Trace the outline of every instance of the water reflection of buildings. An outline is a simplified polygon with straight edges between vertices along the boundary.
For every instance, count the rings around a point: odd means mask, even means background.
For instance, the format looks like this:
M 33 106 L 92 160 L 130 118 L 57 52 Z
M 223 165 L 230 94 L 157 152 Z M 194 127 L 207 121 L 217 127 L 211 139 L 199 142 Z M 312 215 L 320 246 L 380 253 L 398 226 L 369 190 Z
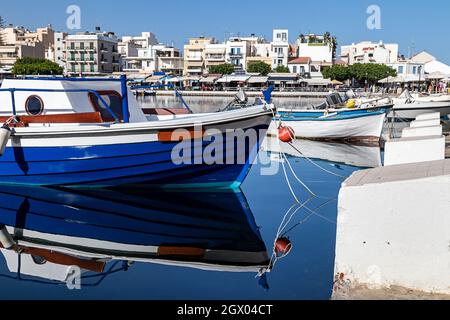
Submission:
M 153 263 L 215 271 L 258 273 L 269 265 L 268 253 L 244 196 L 234 192 L 206 193 L 181 193 L 150 190 L 78 190 L 12 187 L 4 186 L 0 194 L 0 222 L 4 227 L 1 233 L 2 253 L 11 274 L 5 276 L 21 279 L 34 278 L 65 282 L 74 266 L 79 267 L 87 278 L 128 269 L 134 262 Z

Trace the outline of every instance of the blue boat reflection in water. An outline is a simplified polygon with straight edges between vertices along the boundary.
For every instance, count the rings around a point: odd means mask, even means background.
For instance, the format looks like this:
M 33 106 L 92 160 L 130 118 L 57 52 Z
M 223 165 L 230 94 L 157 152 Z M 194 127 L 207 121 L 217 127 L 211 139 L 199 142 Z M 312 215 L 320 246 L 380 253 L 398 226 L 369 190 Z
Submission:
M 46 283 L 58 283 L 26 278 L 30 276 L 65 283 L 75 266 L 88 273 L 83 276 L 83 280 L 92 280 L 82 286 L 98 284 L 97 280 L 111 273 L 128 270 L 134 262 L 146 262 L 216 271 L 245 272 L 256 274 L 268 266 L 268 253 L 243 194 L 231 192 L 220 192 L 178 193 L 153 190 L 70 190 L 66 189 L 9 187 L 3 186 L 0 195 L 0 223 L 7 227 L 2 229 L 4 238 L 11 234 L 15 245 L 8 249 L 4 242 L 1 251 L 6 260 L 10 273 L 17 273 L 17 279 Z
M 1 249 L 7 263 L 0 262 L 1 283 L 0 298 L 129 299 L 329 299 L 332 293 L 334 274 L 334 259 L 338 192 L 344 179 L 363 166 L 376 166 L 380 163 L 379 148 L 365 150 L 348 146 L 305 143 L 298 146 L 304 157 L 300 157 L 294 150 L 283 150 L 296 175 L 317 195 L 313 196 L 288 173 L 295 192 L 302 204 L 295 204 L 282 171 L 275 175 L 261 176 L 263 164 L 255 164 L 242 188 L 243 193 L 209 192 L 168 192 L 153 190 L 120 190 L 108 191 L 2 187 L 0 191 L 0 224 L 4 224 L 25 249 L 22 253 L 21 277 L 27 281 L 17 281 L 18 254 L 10 250 Z M 84 271 L 81 290 L 68 290 L 63 282 L 71 265 L 80 265 Z M 260 156 L 272 159 L 270 166 L 280 165 L 279 150 L 266 147 Z M 275 267 L 261 278 L 255 276 L 269 266 L 270 257 L 275 250 L 278 258 L 271 261 Z M 24 270 L 26 258 L 35 269 Z M 40 283 L 41 281 L 62 284 L 54 286 Z M 37 268 L 53 265 L 47 272 Z M 324 153 L 320 150 L 328 150 L 330 154 Z

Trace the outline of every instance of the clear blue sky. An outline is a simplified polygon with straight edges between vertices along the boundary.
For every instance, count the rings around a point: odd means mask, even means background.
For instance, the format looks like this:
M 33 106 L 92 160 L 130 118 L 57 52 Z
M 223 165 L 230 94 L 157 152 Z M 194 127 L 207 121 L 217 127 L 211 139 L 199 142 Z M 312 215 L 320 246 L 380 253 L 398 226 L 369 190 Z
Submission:
M 226 0 L 222 1 L 200 0 L 183 1 L 179 0 L 131 0 L 127 1 L 79 0 L 63 1 L 47 0 L 23 0 L 19 1 L 4 1 L 1 5 L 0 13 L 8 23 L 34 28 L 51 23 L 57 30 L 66 31 L 67 6 L 74 3 L 82 8 L 82 31 L 93 30 L 98 24 L 103 30 L 114 31 L 120 35 L 137 34 L 143 31 L 153 31 L 161 42 L 181 47 L 189 37 L 203 35 L 213 36 L 221 40 L 228 34 L 239 34 L 243 35 L 254 33 L 271 38 L 271 29 L 276 28 L 289 28 L 291 41 L 300 33 L 321 33 L 328 31 L 337 36 L 340 44 L 348 44 L 364 40 L 391 42 L 400 43 L 400 52 L 408 56 L 409 48 L 414 43 L 414 52 L 426 50 L 450 65 L 450 28 L 448 23 L 450 14 L 450 2 L 446 0 L 417 1 L 413 0 L 348 0 L 344 1 L 322 0 L 274 0 Z M 380 5 L 382 16 L 382 30 L 369 30 L 366 25 L 368 15 L 365 10 L 372 4 Z

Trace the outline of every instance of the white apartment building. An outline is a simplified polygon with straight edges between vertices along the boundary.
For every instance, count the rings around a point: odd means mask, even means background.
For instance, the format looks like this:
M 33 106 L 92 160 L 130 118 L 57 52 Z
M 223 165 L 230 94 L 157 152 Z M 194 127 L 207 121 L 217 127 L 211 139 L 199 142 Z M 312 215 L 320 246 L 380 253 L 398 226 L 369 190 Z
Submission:
M 272 66 L 273 70 L 279 66 L 288 66 L 289 54 L 289 31 L 286 29 L 274 29 L 273 32 L 273 37 L 271 45 Z
M 318 63 L 318 62 L 331 64 L 333 61 L 333 45 L 325 40 L 323 35 L 310 34 L 305 36 L 301 35 L 297 40 L 296 44 L 298 57 L 309 57 L 314 62 Z
M 374 43 L 369 41 L 365 41 L 359 43 L 341 47 L 341 59 L 350 65 L 358 63 L 366 63 L 389 64 L 396 63 L 398 59 L 399 49 L 399 44 L 385 44 L 381 41 L 377 43 Z
M 242 72 L 246 71 L 247 63 L 247 56 L 250 56 L 251 50 L 251 42 L 243 39 L 239 37 L 230 37 L 226 42 L 226 61 L 234 66 L 236 72 Z
M 110 32 L 101 32 L 100 28 L 96 28 L 96 33 L 87 32 L 74 35 L 68 35 L 66 39 L 66 70 L 67 74 L 72 76 L 95 75 L 109 74 L 120 71 L 120 55 L 118 51 L 118 39 L 114 33 Z
M 420 62 L 415 62 L 410 59 L 399 59 L 394 63 L 387 63 L 387 65 L 396 70 L 399 77 L 411 80 L 411 81 L 416 80 L 416 81 L 420 80 L 425 80 L 425 71 L 424 64 Z
M 134 42 L 122 43 L 119 50 L 122 57 L 122 71 L 132 73 L 138 73 L 151 74 L 155 72 L 164 72 L 168 73 L 181 74 L 183 69 L 183 58 L 181 57 L 179 49 L 167 46 L 163 44 L 151 45 L 147 47 L 139 47 Z
M 142 32 L 140 36 L 123 36 L 122 39 L 121 43 L 133 43 L 137 46 L 141 48 L 147 48 L 150 46 L 159 44 L 159 42 L 156 37 L 154 33 L 150 32 Z
M 58 64 L 61 68 L 66 68 L 66 39 L 68 35 L 67 33 L 63 32 L 55 32 L 54 35 L 54 44 L 52 48 L 51 46 L 47 52 L 47 54 L 46 58 Z

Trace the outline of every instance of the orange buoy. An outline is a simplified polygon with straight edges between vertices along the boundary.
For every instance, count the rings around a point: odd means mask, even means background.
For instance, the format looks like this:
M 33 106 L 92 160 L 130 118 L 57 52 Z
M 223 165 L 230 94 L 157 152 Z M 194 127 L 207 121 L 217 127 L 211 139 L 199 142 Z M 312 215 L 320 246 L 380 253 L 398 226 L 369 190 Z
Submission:
M 286 256 L 290 253 L 292 249 L 292 245 L 291 241 L 287 238 L 286 237 L 282 237 L 282 238 L 277 239 L 275 243 L 275 253 L 278 258 L 281 258 Z
M 287 143 L 291 143 L 294 139 L 295 135 L 295 131 L 290 127 L 282 126 L 279 129 L 279 138 L 282 142 Z

